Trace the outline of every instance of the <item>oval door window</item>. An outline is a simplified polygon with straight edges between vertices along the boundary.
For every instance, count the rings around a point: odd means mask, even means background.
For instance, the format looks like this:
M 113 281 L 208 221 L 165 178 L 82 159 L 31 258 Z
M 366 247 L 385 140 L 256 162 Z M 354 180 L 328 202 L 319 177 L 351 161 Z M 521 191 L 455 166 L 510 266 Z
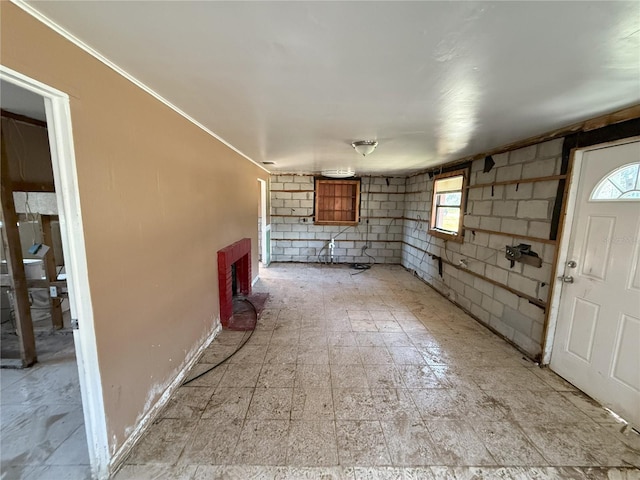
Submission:
M 599 182 L 591 193 L 590 200 L 597 201 L 619 201 L 640 200 L 640 162 L 625 165 L 616 169 L 608 174 Z

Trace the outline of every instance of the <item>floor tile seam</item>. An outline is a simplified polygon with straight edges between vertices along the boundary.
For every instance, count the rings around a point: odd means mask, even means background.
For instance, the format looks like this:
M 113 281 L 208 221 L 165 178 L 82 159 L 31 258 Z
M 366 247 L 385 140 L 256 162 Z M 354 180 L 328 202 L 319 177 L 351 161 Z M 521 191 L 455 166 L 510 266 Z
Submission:
M 496 423 L 500 421 L 490 420 L 485 422 L 481 422 L 472 420 L 468 422 L 469 425 L 496 463 L 497 466 L 504 467 L 497 460 L 494 456 L 491 450 L 486 443 L 482 434 L 478 429 L 478 423 Z M 538 446 L 523 430 L 518 422 L 514 420 L 508 422 L 516 426 L 516 428 L 526 440 L 529 445 L 533 447 L 534 451 L 538 453 L 543 460 L 547 462 L 547 466 L 551 466 L 551 463 Z
M 359 423 L 364 422 L 377 423 L 383 438 L 386 451 L 387 457 L 391 463 L 387 466 L 392 466 L 393 463 L 390 450 L 388 444 L 387 440 L 384 434 L 384 428 L 383 430 L 381 420 L 377 419 L 375 420 L 336 420 L 336 443 L 338 443 L 338 460 L 341 466 L 342 464 L 342 460 L 340 456 L 340 450 L 338 440 L 338 434 L 337 425 L 338 421 L 343 422 L 357 422 Z

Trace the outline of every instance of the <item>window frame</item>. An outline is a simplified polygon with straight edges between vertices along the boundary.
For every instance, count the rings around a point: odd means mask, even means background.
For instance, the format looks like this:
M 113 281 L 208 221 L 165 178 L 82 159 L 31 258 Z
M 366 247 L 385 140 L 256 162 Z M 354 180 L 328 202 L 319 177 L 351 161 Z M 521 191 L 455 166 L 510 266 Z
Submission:
M 623 197 L 631 192 L 636 192 L 640 191 L 640 162 L 631 162 L 624 165 L 622 165 L 610 171 L 600 178 L 600 179 L 590 193 L 588 201 L 593 202 L 617 202 L 640 201 L 640 197 Z M 617 173 L 630 167 L 637 165 L 634 187 L 628 190 L 622 191 L 620 187 L 614 183 L 611 177 Z M 607 182 L 611 183 L 620 193 L 616 198 L 596 198 L 597 193 L 598 194 L 601 187 Z
M 446 240 L 462 243 L 464 239 L 464 229 L 463 222 L 465 211 L 468 186 L 468 178 L 469 176 L 468 169 L 460 169 L 434 175 L 433 180 L 433 189 L 431 201 L 431 210 L 428 234 Z M 460 190 L 461 195 L 460 206 L 460 214 L 458 222 L 458 228 L 456 232 L 451 232 L 436 228 L 437 202 L 437 194 L 436 185 L 438 180 L 446 179 L 453 177 L 462 177 L 462 186 Z
M 315 178 L 314 187 L 314 225 L 343 226 L 357 226 L 360 222 L 360 215 L 361 211 L 360 207 L 361 193 L 361 179 L 341 179 Z M 353 218 L 346 220 L 335 220 L 321 219 L 322 212 L 336 212 L 336 209 L 330 210 L 322 206 L 323 200 L 329 197 L 321 195 L 319 185 L 331 185 L 338 186 L 349 185 L 355 187 L 355 193 L 349 196 L 353 199 L 353 209 L 341 211 L 346 212 L 353 211 Z M 333 198 L 339 197 L 338 195 L 334 195 Z

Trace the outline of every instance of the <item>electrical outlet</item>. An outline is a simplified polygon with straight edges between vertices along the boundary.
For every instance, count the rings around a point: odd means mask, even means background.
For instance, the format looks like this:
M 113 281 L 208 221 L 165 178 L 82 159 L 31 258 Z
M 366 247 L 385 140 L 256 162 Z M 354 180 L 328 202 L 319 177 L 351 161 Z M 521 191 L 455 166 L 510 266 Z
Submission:
M 49 288 L 50 296 L 51 298 L 55 298 L 58 296 L 57 287 L 55 286 L 50 286 Z

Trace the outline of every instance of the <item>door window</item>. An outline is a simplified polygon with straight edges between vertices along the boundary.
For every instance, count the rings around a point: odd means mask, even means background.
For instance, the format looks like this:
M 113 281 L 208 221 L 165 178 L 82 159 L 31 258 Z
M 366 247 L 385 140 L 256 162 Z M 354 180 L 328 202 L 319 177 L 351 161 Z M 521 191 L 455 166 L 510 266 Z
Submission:
M 617 201 L 640 200 L 640 161 L 622 166 L 609 173 L 599 182 L 591 193 L 590 200 L 595 201 Z

